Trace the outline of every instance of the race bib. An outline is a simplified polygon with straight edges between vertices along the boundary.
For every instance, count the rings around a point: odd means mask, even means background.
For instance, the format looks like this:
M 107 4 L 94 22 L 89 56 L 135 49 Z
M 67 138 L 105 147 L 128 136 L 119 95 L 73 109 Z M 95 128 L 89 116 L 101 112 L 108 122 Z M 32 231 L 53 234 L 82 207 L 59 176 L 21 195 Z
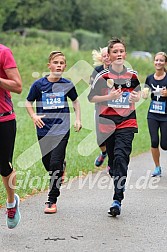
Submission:
M 155 101 L 151 101 L 150 108 L 149 107 L 149 112 L 157 113 L 161 114 L 165 114 L 165 112 L 166 102 Z
M 64 108 L 64 92 L 60 92 L 56 93 L 43 93 L 42 95 L 42 99 L 43 109 L 55 109 Z
M 129 108 L 130 106 L 129 101 L 129 97 L 130 93 L 128 92 L 123 92 L 121 97 L 119 99 L 108 101 L 108 107 L 117 108 Z

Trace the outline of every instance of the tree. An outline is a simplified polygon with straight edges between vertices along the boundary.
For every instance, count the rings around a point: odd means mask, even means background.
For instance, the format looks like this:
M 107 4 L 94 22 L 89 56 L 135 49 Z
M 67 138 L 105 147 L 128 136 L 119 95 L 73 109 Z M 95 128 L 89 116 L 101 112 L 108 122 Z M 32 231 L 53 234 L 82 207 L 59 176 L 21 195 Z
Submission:
M 127 1 L 123 0 L 103 0 L 102 4 L 100 0 L 46 0 L 7 0 L 0 4 L 0 30 L 7 30 L 22 27 L 32 27 L 47 30 L 66 31 L 71 33 L 77 29 L 82 29 L 97 33 L 103 34 L 107 42 L 113 36 L 117 36 L 125 39 L 129 47 L 127 48 L 154 51 L 162 48 L 166 50 L 167 39 L 165 29 L 167 22 L 167 9 L 162 6 L 163 0 L 131 0 Z
M 6 23 L 8 18 L 11 14 L 16 8 L 17 4 L 18 4 L 19 0 L 14 0 L 16 1 L 11 0 L 7 0 L 5 1 L 1 1 L 0 4 L 0 31 L 3 30 L 3 27 L 5 23 Z

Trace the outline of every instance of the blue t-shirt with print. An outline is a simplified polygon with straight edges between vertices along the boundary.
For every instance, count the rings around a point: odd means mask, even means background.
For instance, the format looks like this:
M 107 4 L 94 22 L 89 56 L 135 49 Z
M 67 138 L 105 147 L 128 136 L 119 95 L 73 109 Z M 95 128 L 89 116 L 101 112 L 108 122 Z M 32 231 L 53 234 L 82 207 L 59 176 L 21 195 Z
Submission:
M 64 78 L 60 78 L 58 82 L 50 82 L 47 77 L 43 77 L 33 83 L 28 94 L 27 99 L 30 103 L 36 101 L 36 113 L 39 115 L 46 115 L 42 119 L 45 124 L 45 126 L 41 129 L 37 127 L 37 136 L 54 135 L 58 135 L 62 134 L 65 135 L 70 129 L 70 112 L 67 97 L 69 97 L 72 101 L 76 100 L 78 96 L 75 88 L 72 82 Z

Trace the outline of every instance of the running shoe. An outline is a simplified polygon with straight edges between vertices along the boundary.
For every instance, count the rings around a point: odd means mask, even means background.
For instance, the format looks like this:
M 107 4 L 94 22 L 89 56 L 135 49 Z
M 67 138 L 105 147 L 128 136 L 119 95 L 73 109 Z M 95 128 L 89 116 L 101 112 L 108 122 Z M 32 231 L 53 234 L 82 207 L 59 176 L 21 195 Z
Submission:
M 152 177 L 159 176 L 161 176 L 161 167 L 157 166 L 157 168 L 156 166 L 152 174 Z
M 47 214 L 52 214 L 57 212 L 57 207 L 55 203 L 49 202 L 44 203 L 46 204 L 46 206 L 44 210 L 44 213 Z
M 6 215 L 7 213 L 6 222 L 9 229 L 13 229 L 14 228 L 19 224 L 21 217 L 19 209 L 20 198 L 19 197 L 16 193 L 14 196 L 16 201 L 15 207 L 13 208 L 7 208 Z
M 103 155 L 105 154 L 100 153 L 100 154 L 95 160 L 95 165 L 98 167 L 100 167 L 103 163 L 105 159 L 107 156 L 107 154 Z
M 109 214 L 114 217 L 117 217 L 115 216 L 120 215 L 121 211 L 121 204 L 118 200 L 114 200 L 109 210 L 108 209 L 108 214 Z

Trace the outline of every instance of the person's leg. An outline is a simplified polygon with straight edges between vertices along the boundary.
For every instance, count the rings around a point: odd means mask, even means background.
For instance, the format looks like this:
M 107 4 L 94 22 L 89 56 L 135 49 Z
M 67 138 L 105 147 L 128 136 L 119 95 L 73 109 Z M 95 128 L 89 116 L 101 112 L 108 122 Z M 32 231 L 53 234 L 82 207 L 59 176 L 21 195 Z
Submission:
M 167 121 L 163 121 L 161 122 L 160 123 L 160 132 L 161 136 L 160 143 L 161 148 L 166 151 L 167 149 Z
M 155 168 L 153 172 L 152 171 L 152 176 L 157 176 L 161 175 L 160 159 L 159 142 L 159 133 L 160 123 L 157 121 L 152 119 L 148 119 L 148 126 L 151 142 L 151 150 L 152 156 L 155 166 Z
M 154 163 L 155 163 L 155 167 L 160 167 L 160 152 L 159 148 L 155 148 L 151 147 L 151 151 Z
M 130 131 L 119 130 L 115 132 L 115 140 L 114 155 L 113 170 L 114 180 L 114 184 L 115 190 L 113 198 L 115 200 L 122 201 L 124 197 L 124 193 L 123 195 L 126 180 L 128 167 L 129 163 L 130 156 L 132 149 L 132 142 L 134 137 L 134 133 Z
M 100 149 L 102 153 L 106 153 L 106 144 L 104 143 L 98 147 L 100 148 Z
M 42 137 L 38 136 L 38 138 L 42 154 L 42 161 L 46 170 L 49 172 L 50 178 L 50 183 L 49 187 L 48 200 L 46 203 L 46 207 L 44 211 L 46 213 L 55 213 L 57 210 L 56 204 L 58 196 L 60 195 L 60 187 L 62 182 L 64 170 L 66 165 L 65 158 L 65 152 L 68 141 L 69 136 L 69 132 L 64 136 L 48 136 Z
M 103 164 L 105 159 L 107 156 L 106 146 L 105 142 L 101 144 L 99 144 L 100 151 L 101 149 L 100 153 L 96 158 L 94 164 L 98 167 L 99 167 Z
M 60 189 L 62 182 L 62 177 L 64 173 L 64 168 L 65 168 L 64 164 L 66 149 L 69 137 L 69 133 L 62 138 L 56 148 L 53 149 L 51 153 L 50 164 L 50 177 L 51 175 L 50 183 L 50 187 L 48 197 L 48 201 L 51 202 L 56 203 L 58 198 L 60 194 Z
M 114 153 L 115 139 L 115 135 L 114 133 L 110 135 L 111 136 L 107 138 L 106 143 L 106 149 L 108 157 L 108 165 L 109 169 L 108 171 L 111 177 L 113 177 L 113 169 Z
M 39 145 L 41 150 L 42 158 L 42 162 L 47 172 L 48 170 L 50 176 L 51 171 L 50 170 L 50 164 L 51 154 L 53 149 L 53 145 L 52 143 L 53 137 L 51 136 L 38 136 Z M 56 213 L 57 211 L 57 209 L 56 204 L 52 203 L 48 201 L 46 202 L 45 203 L 46 207 L 45 205 L 44 213 Z
M 99 123 L 98 108 L 99 107 L 95 106 L 96 111 L 95 112 L 95 117 L 96 133 L 97 143 L 100 149 L 101 150 L 99 155 L 96 158 L 94 162 L 94 164 L 98 167 L 100 167 L 103 163 L 106 157 L 107 157 L 106 146 L 105 139 L 105 135 L 102 134 L 99 130 Z
M 11 121 L 0 123 L 0 140 L 1 138 L 0 145 L 0 173 L 2 177 L 2 180 L 6 190 L 7 196 L 7 204 L 6 202 L 7 210 L 7 224 L 9 228 L 13 228 L 18 224 L 20 220 L 19 203 L 19 196 L 15 194 L 16 178 L 16 173 L 12 166 L 12 162 L 14 147 L 16 132 L 16 122 L 15 120 L 11 120 Z
M 121 210 L 121 201 L 123 200 L 124 196 L 125 185 L 127 174 L 128 167 L 129 163 L 129 160 L 132 148 L 132 142 L 134 137 L 134 133 L 130 131 L 120 130 L 118 130 L 114 133 L 115 137 L 114 154 L 113 169 L 114 189 L 114 194 L 113 199 L 114 201 L 111 206 L 108 213 L 112 215 L 113 216 L 119 215 Z M 109 139 L 111 143 L 112 140 Z
M 14 194 L 15 190 L 14 190 L 16 183 L 16 173 L 14 169 L 9 175 L 5 177 L 6 176 L 2 176 L 2 180 L 6 190 L 7 194 L 7 202 L 9 203 L 13 203 L 14 201 Z
M 14 147 L 16 132 L 16 121 L 14 120 L 11 121 L 2 123 L 0 123 L 0 140 L 1 138 L 0 145 L 0 167 L 2 178 L 3 183 L 5 187 L 7 194 L 7 202 L 9 203 L 13 203 L 14 201 L 14 187 L 16 183 L 16 174 L 12 166 L 12 162 Z

